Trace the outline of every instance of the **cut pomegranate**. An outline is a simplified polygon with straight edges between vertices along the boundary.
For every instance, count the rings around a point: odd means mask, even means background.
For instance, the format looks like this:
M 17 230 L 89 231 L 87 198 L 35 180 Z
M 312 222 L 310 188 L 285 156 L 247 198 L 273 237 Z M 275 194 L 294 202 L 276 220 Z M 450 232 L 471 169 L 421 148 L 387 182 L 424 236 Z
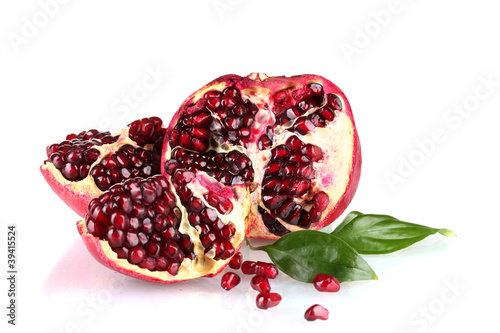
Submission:
M 264 276 L 260 275 L 255 275 L 251 280 L 251 287 L 255 290 L 261 292 L 269 292 L 271 289 L 268 278 Z
M 160 160 L 165 130 L 162 126 L 162 120 L 157 117 L 149 117 L 134 121 L 125 128 L 116 133 L 100 132 L 94 129 L 76 134 L 69 134 L 61 143 L 49 145 L 47 149 L 47 159 L 40 168 L 45 179 L 58 196 L 82 217 L 86 214 L 88 204 L 91 199 L 97 197 L 112 186 L 125 180 L 137 177 L 145 178 L 160 173 Z
M 310 321 L 314 321 L 318 319 L 323 320 L 327 320 L 329 317 L 329 311 L 325 308 L 319 304 L 315 304 L 307 309 L 304 316 L 306 320 Z
M 261 292 L 257 295 L 256 300 L 256 304 L 259 309 L 266 309 L 277 306 L 280 302 L 281 302 L 282 298 L 279 294 L 275 293 L 267 292 Z
M 314 277 L 313 282 L 314 287 L 319 291 L 324 292 L 336 292 L 340 290 L 340 284 L 338 280 L 334 277 L 330 275 L 326 274 L 319 274 Z
M 135 277 L 161 283 L 169 283 L 204 276 L 213 276 L 222 270 L 241 246 L 246 231 L 245 218 L 249 210 L 249 191 L 245 185 L 235 185 L 231 187 L 224 187 L 219 183 L 213 183 L 202 175 L 195 176 L 183 187 L 187 193 L 182 197 L 175 196 L 175 186 L 163 175 L 157 175 L 147 178 L 133 178 L 112 186 L 98 197 L 90 201 L 86 218 L 78 223 L 78 229 L 90 253 L 103 264 L 122 273 Z M 206 193 L 215 190 L 223 198 L 230 201 L 233 206 L 232 212 L 224 214 L 208 207 L 203 198 Z M 226 227 L 230 227 L 231 232 L 222 232 Z M 200 217 L 193 225 L 193 216 Z M 230 280 L 228 286 L 236 281 Z
M 221 287 L 227 291 L 232 289 L 238 285 L 240 283 L 241 279 L 236 273 L 231 272 L 227 272 L 222 276 L 221 281 Z
M 225 185 L 248 184 L 253 190 L 251 198 L 252 206 L 248 221 L 250 225 L 247 237 L 275 239 L 289 232 L 301 229 L 320 229 L 333 222 L 344 210 L 350 202 L 356 190 L 360 174 L 361 156 L 358 136 L 348 101 L 340 89 L 324 78 L 316 75 L 305 75 L 289 77 L 272 77 L 259 73 L 253 73 L 247 77 L 225 75 L 204 86 L 186 99 L 174 116 L 167 129 L 162 156 L 162 172 L 180 188 L 187 179 L 197 173 L 203 173 Z M 220 211 L 232 208 L 227 202 L 215 208 Z

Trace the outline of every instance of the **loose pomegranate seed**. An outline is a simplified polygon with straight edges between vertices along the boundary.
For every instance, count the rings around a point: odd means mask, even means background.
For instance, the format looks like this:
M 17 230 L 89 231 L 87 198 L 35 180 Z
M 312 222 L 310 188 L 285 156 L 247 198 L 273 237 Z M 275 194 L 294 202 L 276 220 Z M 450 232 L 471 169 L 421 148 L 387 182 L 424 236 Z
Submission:
M 269 281 L 265 276 L 259 275 L 255 275 L 251 280 L 251 287 L 255 290 L 261 292 L 269 292 L 271 289 L 269 282 Z
M 319 274 L 315 276 L 313 280 L 313 284 L 316 289 L 321 292 L 335 292 L 339 291 L 340 287 L 340 284 L 338 280 L 334 277 L 330 275 L 324 274 Z
M 240 252 L 233 256 L 229 263 L 229 267 L 233 269 L 240 269 L 242 264 L 243 256 Z
M 255 267 L 255 274 L 264 276 L 265 277 L 271 279 L 275 279 L 277 276 L 279 272 L 277 268 L 274 264 L 265 262 L 257 261 Z
M 275 293 L 267 292 L 262 292 L 257 295 L 256 300 L 256 304 L 259 309 L 266 309 L 277 306 L 280 302 L 281 302 L 282 298 L 279 294 Z
M 241 266 L 241 269 L 244 274 L 255 274 L 256 272 L 256 262 L 254 261 L 244 261 Z
M 239 284 L 241 280 L 239 276 L 233 272 L 227 272 L 222 276 L 221 281 L 221 285 L 223 289 L 227 290 L 227 291 L 232 289 Z
M 318 319 L 323 320 L 327 320 L 329 317 L 329 311 L 325 308 L 319 304 L 315 304 L 307 309 L 305 313 L 305 319 L 309 321 L 313 321 Z

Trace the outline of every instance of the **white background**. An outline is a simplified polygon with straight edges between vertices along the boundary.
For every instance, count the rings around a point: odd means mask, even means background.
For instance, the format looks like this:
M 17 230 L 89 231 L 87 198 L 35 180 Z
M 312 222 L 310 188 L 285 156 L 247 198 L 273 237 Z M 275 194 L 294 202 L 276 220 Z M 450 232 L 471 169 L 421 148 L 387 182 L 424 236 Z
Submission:
M 499 6 L 493 1 L 389 1 L 248 1 L 244 0 L 196 1 L 67 1 L 3 1 L 0 7 L 0 93 L 2 158 L 1 235 L 0 253 L 2 272 L 6 271 L 6 225 L 14 222 L 18 228 L 18 326 L 6 325 L 7 285 L 4 273 L 0 274 L 0 324 L 11 332 L 165 332 L 175 329 L 191 332 L 302 332 L 308 330 L 323 332 L 451 332 L 455 331 L 498 332 L 498 254 L 499 217 L 497 213 L 500 163 L 498 159 L 500 90 Z M 335 82 L 350 99 L 362 143 L 363 165 L 360 187 L 348 210 L 389 214 L 410 222 L 453 229 L 459 237 L 433 236 L 410 248 L 388 256 L 365 256 L 379 276 L 379 281 L 344 283 L 339 294 L 317 293 L 311 285 L 299 283 L 281 274 L 271 286 L 284 297 L 280 306 L 266 311 L 256 310 L 248 276 L 231 292 L 221 290 L 219 277 L 169 285 L 158 285 L 125 277 L 102 267 L 92 259 L 79 239 L 75 224 L 78 218 L 48 187 L 38 169 L 45 157 L 45 146 L 63 140 L 66 134 L 96 127 L 116 130 L 141 117 L 157 115 L 167 121 L 187 95 L 216 77 L 230 73 L 245 75 L 256 70 L 270 75 L 319 74 Z M 124 107 L 122 97 L 138 89 L 150 70 L 160 71 L 158 85 L 132 107 Z M 329 321 L 306 322 L 302 316 L 307 307 L 318 302 L 330 310 Z M 248 259 L 266 259 L 265 254 L 242 250 Z

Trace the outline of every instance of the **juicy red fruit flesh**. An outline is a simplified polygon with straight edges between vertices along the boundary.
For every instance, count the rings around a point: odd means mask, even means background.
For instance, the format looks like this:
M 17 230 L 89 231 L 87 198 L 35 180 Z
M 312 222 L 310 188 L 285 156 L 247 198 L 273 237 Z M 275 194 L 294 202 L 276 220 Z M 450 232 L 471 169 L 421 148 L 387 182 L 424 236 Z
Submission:
M 324 292 L 336 292 L 340 290 L 340 284 L 338 280 L 334 277 L 330 275 L 326 274 L 319 274 L 314 277 L 313 282 L 314 287 L 319 291 Z
M 87 215 L 85 221 L 88 232 L 95 236 L 107 241 L 118 258 L 125 259 L 130 263 L 152 271 L 166 271 L 173 275 L 177 274 L 180 266 L 185 258 L 194 258 L 193 246 L 189 236 L 183 234 L 178 230 L 182 212 L 176 206 L 175 198 L 169 189 L 168 183 L 165 177 L 158 175 L 147 179 L 135 178 L 113 186 L 99 197 L 94 199 L 89 203 Z
M 222 276 L 221 281 L 221 287 L 225 290 L 230 290 L 237 286 L 240 283 L 241 279 L 236 273 L 231 272 L 227 272 Z
M 307 309 L 304 316 L 307 321 L 313 321 L 318 319 L 323 320 L 327 320 L 329 317 L 329 311 L 325 308 L 318 304 L 316 304 Z

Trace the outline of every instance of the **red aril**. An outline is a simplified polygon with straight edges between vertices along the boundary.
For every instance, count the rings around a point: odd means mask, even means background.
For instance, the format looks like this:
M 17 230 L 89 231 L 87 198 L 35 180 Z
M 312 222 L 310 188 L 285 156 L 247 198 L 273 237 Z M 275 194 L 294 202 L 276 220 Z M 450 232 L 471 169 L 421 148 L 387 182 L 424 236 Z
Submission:
M 271 289 L 268 278 L 264 276 L 260 275 L 255 275 L 251 280 L 251 287 L 255 290 L 261 292 L 269 292 Z
M 305 313 L 305 319 L 309 321 L 313 321 L 318 319 L 323 320 L 327 320 L 329 316 L 329 311 L 325 308 L 319 304 L 315 304 L 307 309 Z
M 314 287 L 319 291 L 324 292 L 336 292 L 340 290 L 340 284 L 338 280 L 334 277 L 330 275 L 326 274 L 319 274 L 314 277 L 313 282 Z
M 349 103 L 341 90 L 325 78 L 314 75 L 304 75 L 288 77 L 270 77 L 261 73 L 253 73 L 247 77 L 225 75 L 207 84 L 187 98 L 174 116 L 167 129 L 162 156 L 162 173 L 173 180 L 184 172 L 203 173 L 225 185 L 248 184 L 252 190 L 248 237 L 275 239 L 289 232 L 304 229 L 320 229 L 333 222 L 344 210 L 350 202 L 356 190 L 360 175 L 361 155 L 358 136 Z M 226 203 L 218 209 L 230 209 L 230 204 Z
M 242 260 L 243 260 L 243 256 L 240 251 L 238 253 L 234 255 L 229 263 L 229 267 L 236 270 L 241 268 Z
M 261 292 L 257 295 L 256 300 L 256 304 L 259 309 L 266 309 L 277 306 L 280 302 L 281 302 L 282 298 L 278 293 L 265 292 Z
M 240 283 L 241 279 L 238 275 L 232 272 L 227 272 L 222 276 L 221 281 L 221 286 L 223 289 L 228 291 L 232 289 Z

